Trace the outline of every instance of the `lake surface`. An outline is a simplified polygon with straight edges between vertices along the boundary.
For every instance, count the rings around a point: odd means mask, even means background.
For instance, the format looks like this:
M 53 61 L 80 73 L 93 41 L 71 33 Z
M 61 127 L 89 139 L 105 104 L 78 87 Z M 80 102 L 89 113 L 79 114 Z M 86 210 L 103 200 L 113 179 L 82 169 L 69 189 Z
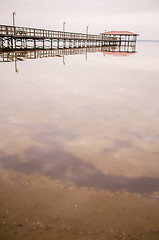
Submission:
M 41 58 L 12 62 L 0 63 L 0 171 L 1 193 L 0 202 L 1 206 L 0 229 L 1 239 L 120 239 L 159 239 L 159 230 L 157 223 L 159 219 L 159 207 L 158 203 L 159 191 L 159 42 L 137 42 L 136 53 L 125 55 L 111 54 L 99 52 L 60 57 Z

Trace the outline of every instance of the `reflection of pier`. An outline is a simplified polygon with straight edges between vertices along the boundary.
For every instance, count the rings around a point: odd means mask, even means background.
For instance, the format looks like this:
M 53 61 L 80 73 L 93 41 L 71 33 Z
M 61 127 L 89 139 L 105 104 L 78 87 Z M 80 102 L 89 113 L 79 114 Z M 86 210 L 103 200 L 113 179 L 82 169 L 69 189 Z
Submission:
M 124 54 L 128 53 L 130 54 L 135 53 L 135 46 L 126 46 L 128 47 L 122 46 L 105 46 L 101 47 L 95 47 L 79 48 L 53 49 L 44 49 L 38 50 L 40 49 L 32 50 L 24 50 L 10 51 L 6 51 L 4 48 L 0 53 L 0 62 L 6 62 L 19 61 L 23 61 L 26 59 L 48 58 L 51 57 L 62 57 L 67 55 L 86 54 L 96 52 L 103 52 L 104 54 L 115 53 L 120 53 Z
M 113 46 L 124 45 L 129 45 L 133 46 L 136 44 L 136 40 L 137 34 L 129 32 L 116 32 L 113 35 L 112 32 L 107 32 L 99 35 L 91 34 L 76 33 L 61 31 L 46 30 L 42 29 L 37 29 L 22 27 L 10 26 L 4 25 L 0 25 L 0 49 L 5 49 L 3 48 L 15 50 L 38 49 L 36 48 L 42 49 L 46 48 L 50 49 L 57 48 L 73 48 L 78 47 L 76 48 L 91 47 Z
M 136 52 L 136 46 L 123 45 L 120 45 L 116 46 L 109 46 L 105 49 L 103 49 L 104 56 L 105 55 L 111 55 L 123 57 L 128 56 Z
M 104 55 L 107 54 L 113 54 L 113 53 L 122 55 L 135 53 L 135 46 L 126 46 L 128 47 L 122 46 L 104 46 L 102 47 L 95 47 L 75 48 L 68 48 L 50 49 L 46 49 L 26 50 L 18 50 L 14 51 L 9 49 L 1 49 L 0 52 L 0 62 L 15 62 L 15 70 L 18 74 L 18 69 L 17 62 L 19 61 L 23 61 L 26 59 L 48 58 L 53 57 L 62 57 L 63 61 L 64 66 L 65 65 L 65 61 L 64 57 L 68 55 L 73 55 L 82 54 L 86 56 L 86 61 L 88 57 L 88 53 L 102 52 Z

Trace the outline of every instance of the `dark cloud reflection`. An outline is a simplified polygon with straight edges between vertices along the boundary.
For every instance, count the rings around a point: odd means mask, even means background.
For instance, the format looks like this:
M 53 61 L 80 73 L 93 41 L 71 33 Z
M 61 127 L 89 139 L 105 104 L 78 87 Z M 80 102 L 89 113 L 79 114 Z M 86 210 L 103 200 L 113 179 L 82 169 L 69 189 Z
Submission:
M 139 177 L 137 178 L 120 176 L 116 176 L 109 174 L 104 174 L 100 171 L 95 168 L 92 164 L 84 162 L 84 161 L 63 149 L 52 150 L 50 149 L 46 150 L 42 150 L 37 148 L 31 148 L 24 152 L 23 162 L 18 155 L 8 155 L 0 151 L 0 166 L 6 169 L 17 171 L 27 174 L 32 174 L 37 172 L 45 176 L 48 176 L 53 179 L 57 179 L 65 181 L 71 181 L 79 187 L 93 187 L 106 190 L 113 191 L 119 191 L 124 189 L 130 192 L 134 192 L 142 194 L 149 193 L 159 190 L 159 178 L 145 177 Z

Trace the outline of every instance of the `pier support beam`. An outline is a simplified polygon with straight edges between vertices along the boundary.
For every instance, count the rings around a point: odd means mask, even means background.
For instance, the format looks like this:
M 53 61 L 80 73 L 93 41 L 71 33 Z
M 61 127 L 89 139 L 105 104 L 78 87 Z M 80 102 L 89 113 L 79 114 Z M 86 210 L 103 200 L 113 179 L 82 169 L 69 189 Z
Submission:
M 36 49 L 36 39 L 34 37 L 34 49 Z
M 3 39 L 4 38 L 0 37 L 0 48 L 3 48 Z
M 45 47 L 45 39 L 43 37 L 43 50 Z

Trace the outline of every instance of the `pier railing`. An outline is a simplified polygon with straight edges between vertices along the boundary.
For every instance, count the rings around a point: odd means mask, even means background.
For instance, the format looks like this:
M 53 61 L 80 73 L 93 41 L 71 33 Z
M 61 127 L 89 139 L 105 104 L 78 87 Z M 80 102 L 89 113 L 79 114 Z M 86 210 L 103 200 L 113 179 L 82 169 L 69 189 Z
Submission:
M 45 38 L 54 39 L 76 40 L 88 40 L 95 41 L 110 40 L 109 37 L 104 36 L 100 35 L 89 34 L 77 33 L 60 31 L 48 30 L 31 28 L 12 26 L 4 25 L 0 25 L 0 36 L 8 36 L 23 38 L 32 38 L 41 39 Z

